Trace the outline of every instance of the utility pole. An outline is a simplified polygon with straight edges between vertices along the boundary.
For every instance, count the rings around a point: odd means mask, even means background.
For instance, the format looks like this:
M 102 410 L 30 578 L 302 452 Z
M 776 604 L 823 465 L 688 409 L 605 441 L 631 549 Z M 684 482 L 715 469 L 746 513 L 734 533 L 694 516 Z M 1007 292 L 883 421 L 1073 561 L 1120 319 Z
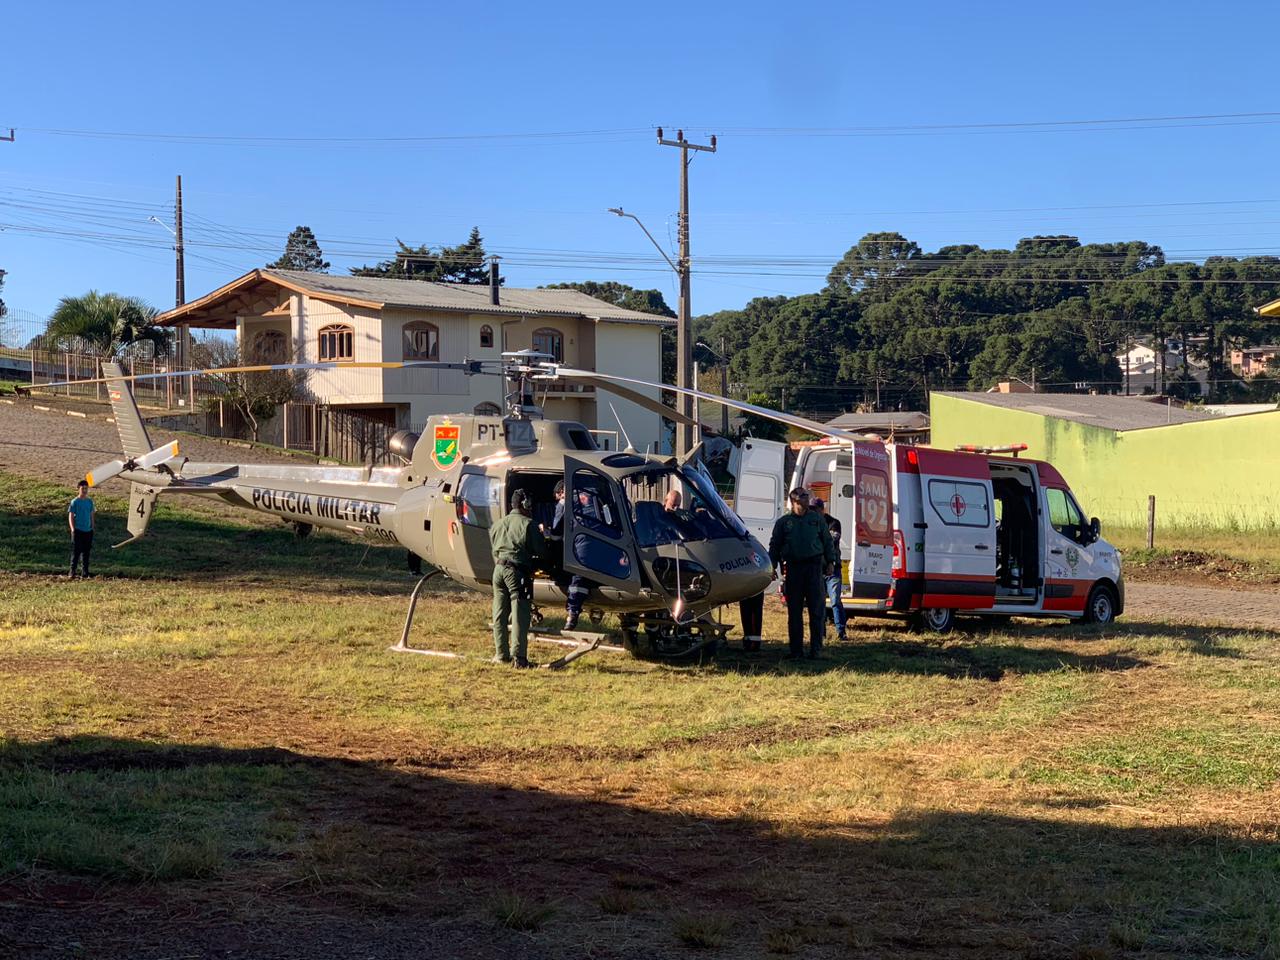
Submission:
M 657 141 L 659 145 L 678 147 L 680 151 L 680 210 L 678 226 L 679 253 L 677 270 L 680 280 L 677 340 L 677 387 L 689 390 L 692 367 L 692 346 L 690 280 L 691 265 L 690 256 L 688 182 L 689 151 L 715 153 L 716 149 L 716 136 L 711 136 L 708 145 L 694 144 L 686 140 L 682 130 L 678 130 L 675 141 L 664 139 L 662 128 L 657 128 Z M 695 444 L 691 429 L 686 423 L 676 424 L 677 455 L 682 457 L 688 454 Z M 692 415 L 692 398 L 680 394 L 677 399 L 677 408 L 689 419 Z
M 185 302 L 185 274 L 183 224 L 182 189 L 181 175 L 176 175 L 175 208 L 175 306 L 180 308 Z M 179 364 L 187 364 L 189 360 L 189 347 L 190 335 L 189 326 L 184 324 L 179 329 L 177 339 L 177 355 L 176 359 Z
M 721 373 L 720 382 L 721 396 L 728 397 L 728 386 L 729 362 L 726 353 L 726 339 L 723 335 L 720 339 L 720 347 Z M 721 403 L 721 436 L 727 438 L 729 431 L 729 408 Z
M 16 138 L 15 128 L 10 128 L 8 136 L 0 135 L 0 141 L 9 142 L 15 142 Z

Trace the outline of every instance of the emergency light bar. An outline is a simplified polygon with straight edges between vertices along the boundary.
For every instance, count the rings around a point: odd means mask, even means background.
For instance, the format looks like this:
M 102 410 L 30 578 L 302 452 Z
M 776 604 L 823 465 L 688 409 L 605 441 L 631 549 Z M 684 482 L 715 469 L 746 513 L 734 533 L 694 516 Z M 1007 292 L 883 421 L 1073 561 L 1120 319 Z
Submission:
M 999 446 L 959 445 L 954 448 L 957 452 L 965 452 L 983 454 L 1011 454 L 1015 459 L 1019 452 L 1027 450 L 1029 446 L 1025 443 Z

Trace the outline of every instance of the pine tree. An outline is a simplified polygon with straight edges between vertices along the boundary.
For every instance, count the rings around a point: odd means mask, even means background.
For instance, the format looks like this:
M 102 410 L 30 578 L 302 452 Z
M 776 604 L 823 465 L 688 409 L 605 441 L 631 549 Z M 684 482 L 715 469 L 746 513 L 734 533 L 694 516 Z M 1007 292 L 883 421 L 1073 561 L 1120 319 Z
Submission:
M 455 246 L 436 249 L 425 245 L 412 247 L 397 239 L 398 248 L 393 258 L 370 266 L 351 268 L 352 275 L 362 276 L 422 280 L 435 282 L 484 285 L 489 283 L 488 259 L 478 227 L 473 227 L 466 242 Z M 499 277 L 499 285 L 505 283 L 505 278 Z
M 267 269 L 289 270 L 322 273 L 329 271 L 330 263 L 324 259 L 316 238 L 309 227 L 300 225 L 289 233 L 284 252 L 280 258 L 266 265 Z

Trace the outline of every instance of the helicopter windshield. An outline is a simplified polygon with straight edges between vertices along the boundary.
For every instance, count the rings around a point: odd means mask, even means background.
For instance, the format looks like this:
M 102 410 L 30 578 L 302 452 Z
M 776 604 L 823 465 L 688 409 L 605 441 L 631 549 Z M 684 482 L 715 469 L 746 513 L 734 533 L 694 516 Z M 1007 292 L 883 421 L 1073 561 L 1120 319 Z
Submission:
M 743 538 L 749 535 L 747 529 L 719 496 L 710 480 L 690 467 L 658 467 L 635 472 L 621 481 L 632 517 L 637 543 L 641 548 L 670 543 Z

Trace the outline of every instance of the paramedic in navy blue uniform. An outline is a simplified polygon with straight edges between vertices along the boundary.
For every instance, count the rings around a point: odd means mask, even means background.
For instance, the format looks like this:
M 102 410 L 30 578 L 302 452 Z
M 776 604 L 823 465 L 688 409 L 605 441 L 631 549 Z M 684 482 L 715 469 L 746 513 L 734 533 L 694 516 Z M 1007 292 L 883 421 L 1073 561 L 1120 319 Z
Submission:
M 843 585 L 840 573 L 839 559 L 837 561 L 835 570 L 826 576 L 825 581 L 826 594 L 831 605 L 832 615 L 838 641 L 846 641 L 846 613 L 842 600 Z M 811 501 L 811 510 L 823 516 L 831 535 L 838 557 L 842 536 L 842 526 L 839 520 L 828 512 L 823 499 L 815 498 Z
M 810 658 L 820 657 L 825 627 L 826 593 L 825 578 L 833 572 L 839 559 L 828 527 L 822 515 L 809 509 L 809 493 L 803 488 L 795 488 L 789 495 L 791 510 L 776 521 L 770 541 L 769 556 L 775 568 L 781 565 L 783 573 L 783 589 L 788 607 L 789 659 L 803 658 L 804 614 L 808 611 L 810 632 Z

